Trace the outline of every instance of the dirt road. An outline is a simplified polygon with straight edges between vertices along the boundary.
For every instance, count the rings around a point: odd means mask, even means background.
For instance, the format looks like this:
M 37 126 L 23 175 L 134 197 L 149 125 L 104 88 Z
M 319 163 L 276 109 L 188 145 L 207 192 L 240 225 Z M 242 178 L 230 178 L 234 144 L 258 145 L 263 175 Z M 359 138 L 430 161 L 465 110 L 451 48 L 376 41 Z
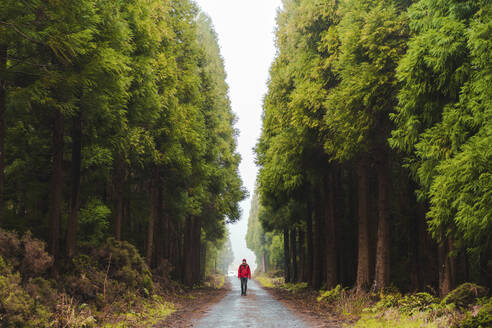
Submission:
M 309 325 L 296 316 L 282 304 L 273 298 L 253 280 L 248 281 L 248 292 L 247 296 L 241 296 L 240 284 L 237 278 L 229 277 L 231 282 L 232 288 L 220 302 L 211 307 L 203 317 L 193 325 L 193 327 L 202 328 L 219 328 L 266 327 L 292 328 L 309 327 Z

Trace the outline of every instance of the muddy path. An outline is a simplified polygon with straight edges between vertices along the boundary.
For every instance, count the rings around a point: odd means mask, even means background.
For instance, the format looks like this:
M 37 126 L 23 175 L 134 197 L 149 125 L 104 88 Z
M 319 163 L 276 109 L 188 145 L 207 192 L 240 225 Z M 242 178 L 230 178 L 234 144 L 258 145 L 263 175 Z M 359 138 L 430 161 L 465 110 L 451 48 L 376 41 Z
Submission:
M 256 282 L 253 280 L 248 281 L 248 289 L 247 296 L 241 296 L 240 284 L 238 279 L 233 277 L 229 277 L 231 284 L 231 289 L 223 298 L 223 299 L 208 309 L 202 318 L 194 322 L 192 327 L 203 328 L 210 328 L 229 327 L 233 328 L 250 327 L 274 327 L 291 328 L 312 327 L 308 323 L 299 318 L 280 302 L 275 299 Z

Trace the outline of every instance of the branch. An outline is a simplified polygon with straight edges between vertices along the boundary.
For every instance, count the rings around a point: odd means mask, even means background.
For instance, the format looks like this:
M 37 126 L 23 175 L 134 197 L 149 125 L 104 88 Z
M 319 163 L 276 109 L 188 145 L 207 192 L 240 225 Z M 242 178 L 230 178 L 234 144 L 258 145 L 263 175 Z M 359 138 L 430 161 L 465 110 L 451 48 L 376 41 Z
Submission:
M 0 20 L 0 24 L 11 27 L 20 35 L 26 39 L 32 42 L 40 45 L 47 46 L 45 43 L 41 42 L 30 37 L 19 29 L 19 28 L 12 23 L 1 21 Z

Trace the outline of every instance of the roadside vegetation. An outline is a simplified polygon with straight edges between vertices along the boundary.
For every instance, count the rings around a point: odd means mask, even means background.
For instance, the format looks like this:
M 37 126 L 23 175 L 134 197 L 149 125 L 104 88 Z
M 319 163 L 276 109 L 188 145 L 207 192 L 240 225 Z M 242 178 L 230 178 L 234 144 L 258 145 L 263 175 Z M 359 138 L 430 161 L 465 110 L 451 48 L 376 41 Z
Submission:
M 194 291 L 177 282 L 170 281 L 168 277 L 164 277 L 153 274 L 134 246 L 128 243 L 110 238 L 98 247 L 86 248 L 62 268 L 63 274 L 51 275 L 50 271 L 54 269 L 52 256 L 46 251 L 44 242 L 34 238 L 27 232 L 21 239 L 15 234 L 0 229 L 0 317 L 1 327 L 11 328 L 16 327 L 67 327 L 76 328 L 105 327 L 151 327 L 160 322 L 179 309 L 182 299 L 193 298 Z M 224 287 L 225 275 L 220 272 L 209 275 L 197 288 L 220 289 Z
M 492 298 L 487 296 L 488 292 L 486 288 L 470 283 L 465 283 L 459 286 L 442 299 L 425 292 L 410 293 L 403 295 L 394 288 L 389 288 L 385 291 L 362 293 L 357 294 L 354 289 L 343 288 L 339 285 L 329 290 L 314 290 L 305 283 L 284 283 L 283 278 L 261 273 L 254 277 L 264 287 L 280 298 L 288 300 L 293 307 L 299 309 L 302 303 L 301 311 L 315 313 L 321 318 L 344 327 L 365 328 L 383 328 L 388 327 L 419 328 L 423 327 L 434 328 L 483 328 L 492 326 Z
M 300 304 L 309 298 L 312 307 L 357 321 L 358 327 L 447 327 L 451 326 L 482 327 L 489 325 L 492 281 L 492 88 L 492 41 L 492 5 L 490 1 L 434 0 L 397 1 L 393 0 L 285 0 L 277 17 L 276 40 L 277 55 L 271 67 L 267 93 L 264 99 L 262 133 L 255 148 L 259 170 L 255 194 L 252 198 L 247 238 L 248 247 L 255 252 L 261 273 L 282 272 L 285 284 L 262 276 L 259 281 L 287 295 L 300 295 Z M 463 304 L 446 298 L 464 286 L 473 286 L 476 296 Z
M 246 196 L 238 171 L 240 157 L 236 151 L 235 117 L 231 110 L 223 62 L 211 20 L 190 0 L 140 0 L 118 1 L 83 0 L 37 1 L 1 0 L 0 5 L 0 327 L 151 327 L 177 309 L 173 294 L 188 295 L 190 287 L 215 288 L 223 283 L 209 282 L 208 277 L 226 270 L 234 257 L 225 224 L 237 221 L 240 216 L 239 202 Z

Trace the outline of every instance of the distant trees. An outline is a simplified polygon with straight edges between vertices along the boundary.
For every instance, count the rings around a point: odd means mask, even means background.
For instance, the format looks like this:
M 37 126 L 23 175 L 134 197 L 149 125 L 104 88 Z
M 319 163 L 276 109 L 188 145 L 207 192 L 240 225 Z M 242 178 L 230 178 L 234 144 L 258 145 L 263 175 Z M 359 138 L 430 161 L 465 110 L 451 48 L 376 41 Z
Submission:
M 258 180 L 259 206 L 266 214 L 259 216 L 263 229 L 284 235 L 285 276 L 287 280 L 307 281 L 316 288 L 323 285 L 330 288 L 340 283 L 362 290 L 385 288 L 392 282 L 403 289 L 416 290 L 439 285 L 441 294 L 446 294 L 457 281 L 472 280 L 486 282 L 490 251 L 491 206 L 488 197 L 492 184 L 487 180 L 491 170 L 489 156 L 490 152 L 487 113 L 490 109 L 490 88 L 485 87 L 491 76 L 489 55 L 490 4 L 483 2 L 423 1 L 411 2 L 370 0 L 364 1 L 286 0 L 277 20 L 277 57 L 271 68 L 268 94 L 265 98 L 262 135 L 255 149 L 260 170 Z M 261 250 L 249 239 L 252 250 Z M 468 263 L 459 267 L 453 262 Z
M 260 216 L 265 214 L 259 203 L 259 194 L 255 191 L 252 197 L 251 206 L 248 222 L 248 228 L 246 236 L 246 241 L 247 247 L 253 251 L 257 260 L 257 268 L 264 273 L 268 271 L 276 270 L 281 268 L 285 259 L 283 252 L 283 238 L 279 233 L 265 231 L 262 226 Z
M 225 243 L 225 224 L 240 219 L 238 202 L 246 196 L 237 171 L 240 159 L 236 151 L 234 120 L 227 93 L 223 63 L 210 19 L 203 14 L 189 0 L 155 1 L 134 0 L 113 2 L 82 0 L 82 1 L 33 2 L 3 1 L 0 7 L 0 223 L 2 227 L 23 231 L 30 230 L 37 236 L 48 241 L 49 251 L 60 262 L 77 254 L 77 242 L 98 244 L 111 234 L 116 238 L 130 241 L 138 247 L 151 267 L 157 269 L 172 268 L 172 275 L 191 286 L 203 278 L 207 251 Z

